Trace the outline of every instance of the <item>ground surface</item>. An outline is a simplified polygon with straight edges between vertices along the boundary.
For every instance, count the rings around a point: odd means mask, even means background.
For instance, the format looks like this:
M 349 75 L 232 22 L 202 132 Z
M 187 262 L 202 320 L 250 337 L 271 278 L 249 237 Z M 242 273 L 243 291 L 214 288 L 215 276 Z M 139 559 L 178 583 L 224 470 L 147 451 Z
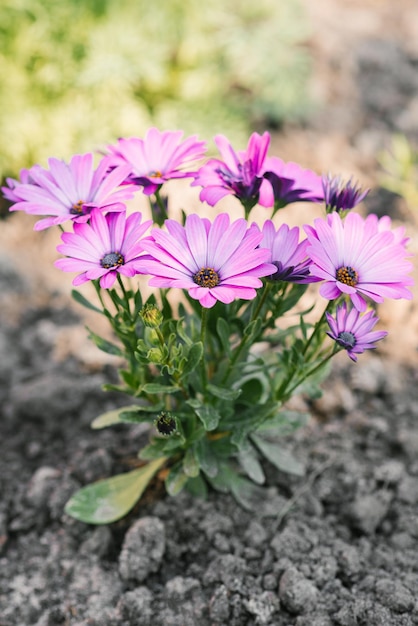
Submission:
M 85 329 L 65 296 L 71 277 L 51 277 L 52 235 L 24 234 L 26 215 L 5 221 L 1 231 L 0 317 L 0 626 L 410 626 L 418 623 L 418 318 L 416 300 L 384 306 L 380 315 L 391 334 L 378 354 L 364 355 L 355 366 L 341 354 L 320 400 L 300 406 L 312 412 L 310 424 L 286 445 L 307 465 L 306 477 L 296 479 L 269 468 L 266 497 L 255 513 L 244 512 L 230 497 L 213 493 L 205 503 L 183 493 L 175 499 L 167 498 L 157 486 L 127 519 L 109 526 L 95 528 L 76 522 L 62 513 L 64 504 L 77 488 L 96 479 L 130 469 L 147 435 L 140 428 L 127 426 L 92 432 L 89 426 L 93 417 L 126 401 L 101 391 L 100 384 L 115 377 L 114 371 L 85 340 Z M 320 169 L 353 174 L 367 185 L 377 185 L 376 151 L 385 145 L 392 131 L 403 131 L 413 137 L 418 127 L 418 15 L 415 1 L 324 2 L 307 3 L 315 29 L 312 45 L 316 66 L 315 90 L 323 106 L 305 128 L 286 128 L 274 138 L 275 153 Z M 417 251 L 417 221 L 413 213 L 392 195 L 377 189 L 364 207 L 406 222 L 413 252 Z

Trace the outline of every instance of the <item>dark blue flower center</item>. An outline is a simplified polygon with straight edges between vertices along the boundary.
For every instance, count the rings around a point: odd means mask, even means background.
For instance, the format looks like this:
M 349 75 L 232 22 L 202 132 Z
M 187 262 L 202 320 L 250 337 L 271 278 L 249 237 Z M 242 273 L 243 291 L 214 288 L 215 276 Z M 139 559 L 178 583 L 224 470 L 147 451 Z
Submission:
M 355 346 L 357 342 L 356 338 L 354 334 L 348 331 L 343 331 L 338 334 L 338 336 L 336 340 L 343 348 L 347 349 L 351 349 Z
M 336 279 L 340 282 L 349 286 L 354 287 L 357 285 L 359 277 L 357 272 L 350 266 L 343 266 L 338 269 L 336 273 Z
M 124 257 L 118 252 L 110 252 L 112 253 L 105 254 L 103 258 L 101 259 L 100 263 L 103 268 L 109 269 L 120 266 L 124 264 Z
M 193 281 L 198 285 L 202 287 L 211 288 L 216 287 L 220 282 L 220 278 L 217 272 L 212 268 L 205 267 L 203 268 L 193 275 Z

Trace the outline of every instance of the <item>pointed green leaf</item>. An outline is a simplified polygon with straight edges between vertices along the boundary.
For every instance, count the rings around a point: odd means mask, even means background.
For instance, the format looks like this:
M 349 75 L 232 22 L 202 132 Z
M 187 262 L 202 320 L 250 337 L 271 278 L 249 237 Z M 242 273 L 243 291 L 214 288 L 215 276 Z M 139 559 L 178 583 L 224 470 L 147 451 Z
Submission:
M 210 383 L 207 386 L 208 391 L 214 396 L 224 400 L 234 400 L 239 397 L 241 393 L 241 389 L 230 389 L 214 385 Z
M 240 465 L 250 479 L 254 482 L 261 485 L 265 483 L 265 477 L 263 469 L 260 463 L 256 453 L 253 447 L 249 445 L 239 453 L 238 458 Z
M 221 416 L 217 409 L 210 405 L 202 405 L 194 410 L 204 426 L 206 431 L 211 431 L 216 429 L 220 420 Z
M 185 473 L 188 477 L 194 478 L 198 476 L 200 471 L 199 465 L 196 458 L 193 448 L 188 448 L 183 459 L 183 469 Z
M 166 489 L 169 495 L 173 496 L 178 494 L 185 486 L 189 478 L 184 471 L 182 463 L 180 462 L 173 466 L 170 471 L 165 481 Z
M 139 499 L 153 477 L 166 461 L 166 457 L 161 457 L 138 469 L 106 479 L 98 481 L 81 489 L 72 496 L 65 506 L 65 512 L 76 519 L 91 524 L 109 524 L 121 518 L 129 512 Z
M 142 386 L 142 391 L 149 394 L 169 393 L 174 393 L 179 391 L 179 387 L 170 385 L 165 385 L 157 383 L 149 383 Z
M 187 361 L 185 366 L 183 370 L 183 375 L 189 374 L 197 367 L 203 356 L 203 344 L 199 341 L 191 346 L 187 356 Z
M 91 428 L 97 430 L 101 428 L 106 428 L 109 426 L 113 426 L 113 424 L 120 424 L 121 421 L 119 416 L 122 411 L 130 410 L 137 407 L 134 405 L 130 406 L 126 406 L 119 409 L 114 409 L 111 411 L 107 411 L 98 416 L 93 420 L 91 424 Z
M 219 464 L 217 474 L 213 477 L 208 475 L 208 481 L 212 486 L 213 488 L 222 493 L 228 493 L 229 489 L 230 477 L 230 469 L 224 462 L 223 464 Z
M 266 495 L 264 489 L 256 485 L 245 478 L 236 474 L 231 477 L 229 488 L 234 498 L 242 508 L 248 511 L 259 511 L 265 500 Z
M 257 429 L 257 432 L 262 432 L 266 434 L 268 439 L 270 437 L 285 436 L 291 434 L 302 427 L 306 426 L 310 417 L 308 413 L 286 410 L 278 410 L 276 414 L 269 419 L 265 420 Z
M 123 356 L 124 354 L 123 350 L 118 346 L 107 340 L 101 337 L 92 331 L 88 328 L 89 333 L 89 337 L 99 349 L 106 353 L 116 356 Z
M 72 296 L 75 301 L 85 307 L 101 314 L 104 314 L 102 309 L 99 308 L 94 305 L 88 300 L 79 292 L 76 290 L 72 290 L 71 293 Z
M 218 471 L 218 464 L 217 459 L 209 442 L 205 436 L 195 443 L 195 453 L 200 467 L 204 473 L 208 476 L 213 478 L 217 475 Z
M 137 455 L 143 460 L 149 460 L 158 458 L 165 455 L 172 456 L 175 452 L 177 448 L 181 448 L 185 441 L 184 436 L 180 433 L 167 437 L 154 437 L 150 443 L 142 448 Z
M 217 333 L 219 337 L 222 347 L 227 356 L 231 356 L 231 350 L 229 337 L 230 335 L 230 329 L 228 324 L 222 316 L 217 319 L 216 327 Z
M 186 488 L 193 496 L 203 498 L 201 499 L 206 499 L 208 494 L 208 487 L 206 481 L 200 475 L 194 478 L 189 478 L 186 484 Z
M 146 407 L 142 408 L 135 404 L 130 405 L 132 406 L 124 406 L 117 409 L 113 409 L 113 411 L 107 411 L 94 419 L 91 424 L 91 427 L 96 430 L 124 422 L 145 422 L 151 419 L 150 415 L 145 413 L 150 410 L 155 411 L 155 407 Z
M 244 331 L 244 337 L 246 338 L 247 342 L 251 342 L 259 333 L 261 328 L 262 322 L 260 318 L 257 318 L 248 324 Z
M 270 442 L 258 436 L 254 435 L 251 438 L 259 450 L 267 460 L 280 470 L 289 473 L 299 476 L 303 476 L 305 473 L 304 465 L 299 461 L 290 453 L 278 444 Z

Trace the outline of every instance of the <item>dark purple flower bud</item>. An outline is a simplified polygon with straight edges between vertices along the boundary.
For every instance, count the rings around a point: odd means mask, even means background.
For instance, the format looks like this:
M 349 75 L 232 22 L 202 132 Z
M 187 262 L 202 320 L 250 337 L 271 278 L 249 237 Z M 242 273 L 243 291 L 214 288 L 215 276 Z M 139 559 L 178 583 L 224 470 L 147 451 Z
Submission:
M 333 176 L 329 174 L 323 176 L 322 180 L 324 195 L 324 199 L 327 213 L 334 212 L 343 213 L 353 208 L 361 202 L 369 193 L 369 189 L 362 191 L 360 187 L 353 182 L 351 178 L 345 183 L 340 176 Z

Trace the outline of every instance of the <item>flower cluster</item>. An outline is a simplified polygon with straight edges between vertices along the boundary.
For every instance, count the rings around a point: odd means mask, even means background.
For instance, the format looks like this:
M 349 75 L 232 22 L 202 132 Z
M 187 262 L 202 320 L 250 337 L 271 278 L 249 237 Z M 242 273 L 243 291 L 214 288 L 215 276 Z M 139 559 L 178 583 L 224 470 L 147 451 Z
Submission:
M 138 403 L 94 420 L 94 428 L 121 422 L 147 422 L 157 431 L 140 456 L 150 464 L 125 478 L 140 481 L 126 510 L 115 500 L 113 483 L 88 488 L 89 511 L 81 507 L 87 496 L 82 490 L 71 499 L 66 510 L 77 518 L 95 522 L 112 521 L 126 512 L 158 469 L 167 464 L 166 488 L 173 495 L 185 486 L 203 495 L 208 485 L 230 490 L 245 507 L 248 488 L 244 473 L 260 484 L 264 479 L 259 457 L 265 456 L 283 470 L 279 446 L 262 435 L 284 421 L 281 406 L 309 381 L 311 388 L 325 375 L 330 358 L 343 349 L 354 362 L 359 354 L 374 347 L 387 333 L 373 328 L 379 323 L 374 307 L 388 298 L 411 298 L 411 269 L 404 227 L 393 228 L 389 217 L 363 216 L 352 211 L 368 194 L 350 181 L 344 183 L 340 177 L 324 176 L 269 155 L 270 135 L 253 133 L 245 151 L 236 151 L 222 134 L 214 138 L 221 157 L 204 161 L 206 146 L 194 136 L 182 140 L 182 131 L 161 131 L 152 127 L 143 138 L 120 139 L 108 147 L 95 168 L 93 154 L 75 155 L 68 163 L 51 157 L 47 169 L 37 165 L 21 172 L 20 180 L 8 179 L 3 191 L 13 210 L 43 217 L 35 225 L 36 231 L 56 225 L 63 231 L 56 268 L 76 274 L 72 284 L 77 287 L 91 280 L 99 303 L 93 306 L 81 293 L 74 291 L 77 301 L 105 314 L 120 344 L 116 345 L 91 332 L 98 347 L 124 358 L 128 368 L 121 370 L 122 385 L 114 387 L 133 396 Z M 194 213 L 184 214 L 181 221 L 170 218 L 169 199 L 161 191 L 167 180 L 190 177 L 192 186 L 200 187 L 200 201 L 214 206 L 227 195 L 235 197 L 242 207 L 244 216 L 232 221 L 227 211 L 218 214 L 213 221 Z M 282 319 L 291 315 L 307 288 L 316 289 L 325 308 L 314 325 L 301 319 L 289 333 Z M 272 220 L 283 206 L 299 202 L 323 205 L 325 214 L 301 228 Z M 150 220 L 125 204 L 138 192 L 149 196 Z M 266 210 L 262 225 L 250 221 L 251 210 L 258 204 Z M 154 291 L 145 302 L 140 289 L 145 277 Z M 105 498 L 113 516 L 102 518 Z M 173 290 L 184 296 L 172 299 Z

